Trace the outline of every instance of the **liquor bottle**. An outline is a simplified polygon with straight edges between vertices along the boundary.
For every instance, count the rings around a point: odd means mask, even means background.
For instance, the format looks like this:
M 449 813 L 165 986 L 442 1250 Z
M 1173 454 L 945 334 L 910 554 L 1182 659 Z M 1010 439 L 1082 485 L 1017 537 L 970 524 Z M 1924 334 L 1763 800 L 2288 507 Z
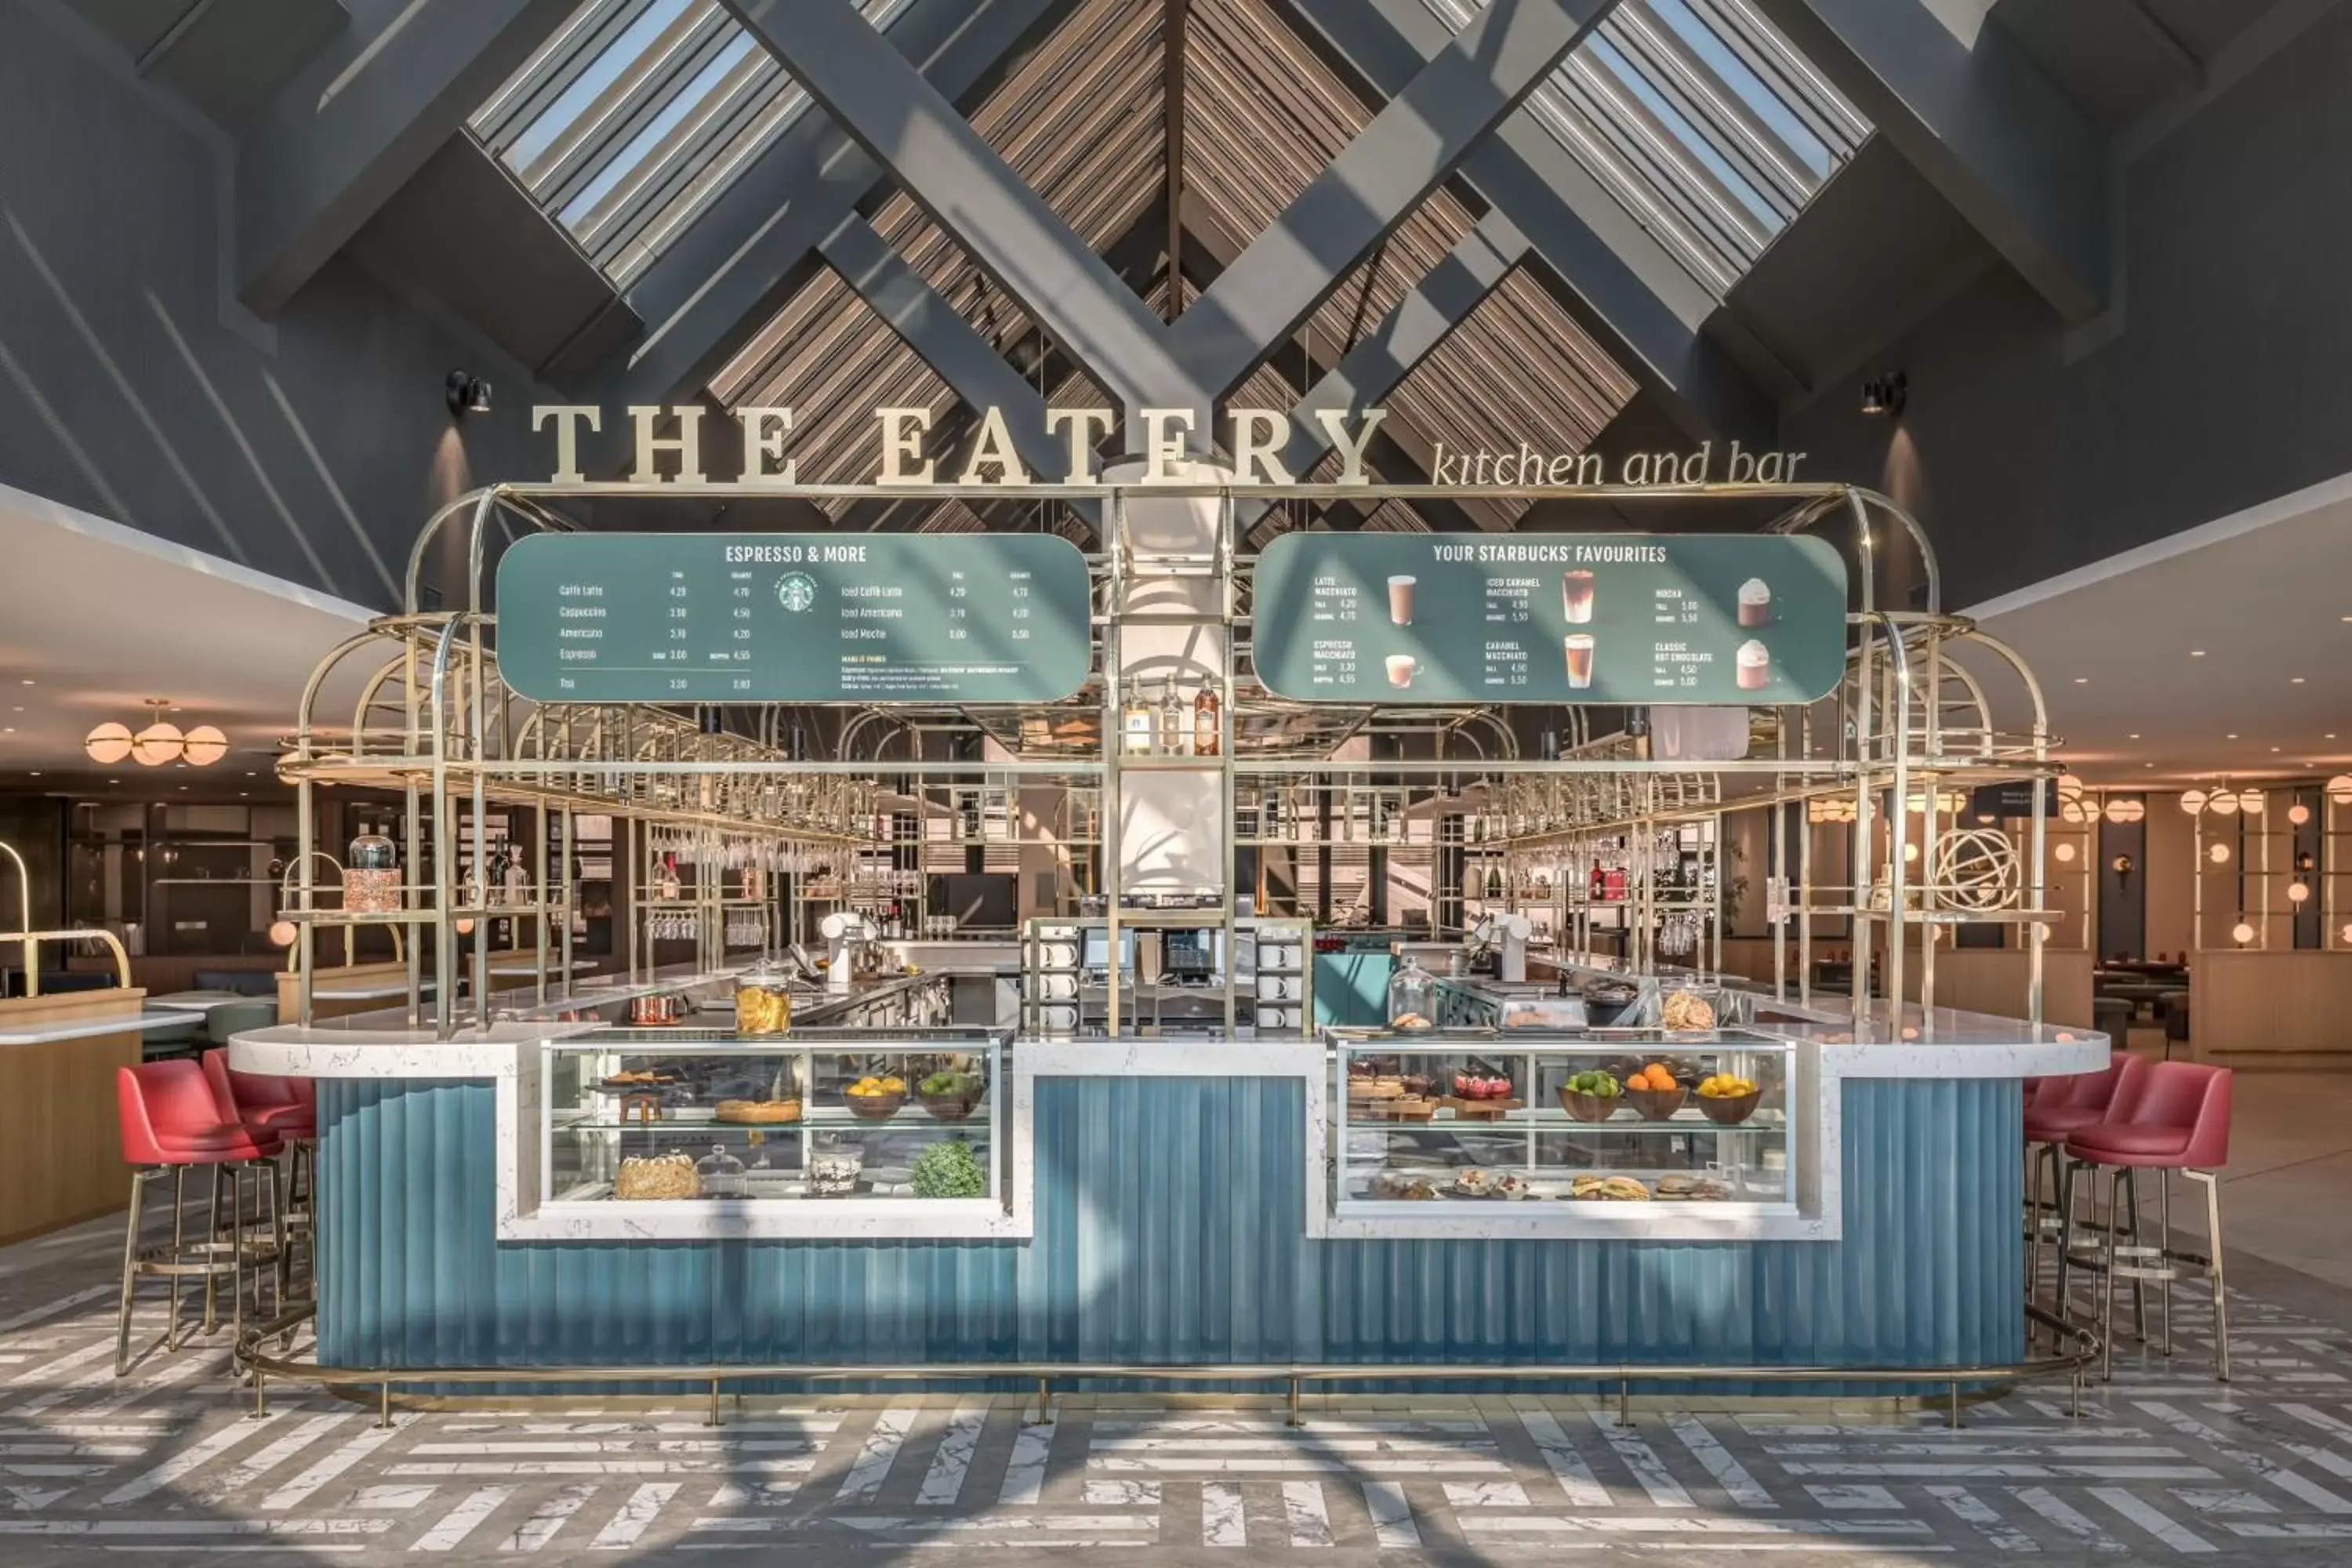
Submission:
M 1127 753 L 1134 755 L 1150 754 L 1155 748 L 1156 722 L 1152 708 L 1143 684 L 1138 680 L 1123 710 L 1122 728 Z
M 682 886 L 674 854 L 664 853 L 657 897 L 666 901 L 677 901 L 681 898 Z
M 1503 879 L 1499 870 L 1490 866 L 1486 873 L 1485 895 L 1488 900 L 1500 900 L 1504 892 Z
M 1174 756 L 1184 755 L 1190 749 L 1185 732 L 1185 710 L 1176 682 L 1172 679 L 1163 685 L 1160 725 L 1162 755 Z
M 1601 858 L 1596 855 L 1593 859 L 1589 886 L 1589 897 L 1591 901 L 1600 902 L 1604 895 L 1605 879 Z
M 1221 701 L 1213 687 L 1204 684 L 1193 700 L 1193 753 L 1198 756 L 1217 756 L 1220 751 Z

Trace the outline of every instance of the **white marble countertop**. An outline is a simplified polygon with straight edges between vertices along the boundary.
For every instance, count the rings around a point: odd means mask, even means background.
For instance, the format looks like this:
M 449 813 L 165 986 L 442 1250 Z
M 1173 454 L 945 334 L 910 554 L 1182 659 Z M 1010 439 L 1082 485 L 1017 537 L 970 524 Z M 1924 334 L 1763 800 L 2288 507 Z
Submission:
M 183 1027 L 197 1021 L 195 1015 L 184 1011 L 152 1011 L 134 1016 L 126 1015 L 102 1019 L 40 1026 L 14 1030 L 0 1031 L 0 1047 L 42 1044 L 133 1031 L 147 1032 Z

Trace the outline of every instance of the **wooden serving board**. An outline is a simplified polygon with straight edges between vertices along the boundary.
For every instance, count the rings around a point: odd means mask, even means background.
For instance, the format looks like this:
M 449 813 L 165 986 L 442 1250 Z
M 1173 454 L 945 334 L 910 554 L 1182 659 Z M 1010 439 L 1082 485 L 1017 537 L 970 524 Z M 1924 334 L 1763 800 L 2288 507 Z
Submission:
M 1434 1100 L 1407 1100 L 1394 1099 L 1372 1100 L 1351 1100 L 1349 1103 L 1350 1113 L 1368 1121 L 1425 1122 L 1433 1120 L 1441 1102 Z
M 1515 1098 L 1500 1100 L 1467 1100 L 1448 1096 L 1440 1102 L 1453 1110 L 1457 1119 L 1477 1121 L 1499 1120 L 1509 1111 L 1525 1109 L 1527 1102 L 1522 1099 Z

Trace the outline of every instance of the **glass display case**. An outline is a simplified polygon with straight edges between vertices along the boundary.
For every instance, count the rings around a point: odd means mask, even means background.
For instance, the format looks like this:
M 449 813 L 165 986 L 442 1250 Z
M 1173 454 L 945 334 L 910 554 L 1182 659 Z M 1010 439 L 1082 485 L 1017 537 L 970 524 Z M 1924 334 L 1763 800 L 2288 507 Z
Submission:
M 1794 1042 L 1748 1029 L 1331 1031 L 1338 1213 L 1407 1213 L 1431 1202 L 1558 1202 L 1703 1205 L 1714 1213 L 1795 1215 L 1799 1119 Z
M 1003 1108 L 1011 1089 L 1004 1076 L 1010 1031 L 977 1028 L 794 1029 L 789 1035 L 756 1037 L 689 1027 L 614 1027 L 545 1043 L 541 1066 L 541 1169 L 546 1204 L 697 1201 L 726 1205 L 775 1201 L 913 1199 L 1003 1203 L 1007 1153 Z

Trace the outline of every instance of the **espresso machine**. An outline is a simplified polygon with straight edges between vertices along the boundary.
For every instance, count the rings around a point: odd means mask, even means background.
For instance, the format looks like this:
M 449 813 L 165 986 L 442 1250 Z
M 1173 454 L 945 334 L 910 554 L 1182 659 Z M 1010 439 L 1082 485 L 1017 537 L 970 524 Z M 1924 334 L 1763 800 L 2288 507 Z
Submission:
M 1527 947 L 1533 930 L 1529 918 L 1518 912 L 1495 912 L 1485 915 L 1465 936 L 1471 971 L 1475 973 L 1481 960 L 1491 953 L 1497 979 L 1509 984 L 1526 981 Z
M 857 911 L 844 910 L 826 914 L 820 923 L 820 931 L 828 942 L 827 990 L 845 993 L 851 989 L 855 976 L 870 945 L 878 938 L 874 923 Z

